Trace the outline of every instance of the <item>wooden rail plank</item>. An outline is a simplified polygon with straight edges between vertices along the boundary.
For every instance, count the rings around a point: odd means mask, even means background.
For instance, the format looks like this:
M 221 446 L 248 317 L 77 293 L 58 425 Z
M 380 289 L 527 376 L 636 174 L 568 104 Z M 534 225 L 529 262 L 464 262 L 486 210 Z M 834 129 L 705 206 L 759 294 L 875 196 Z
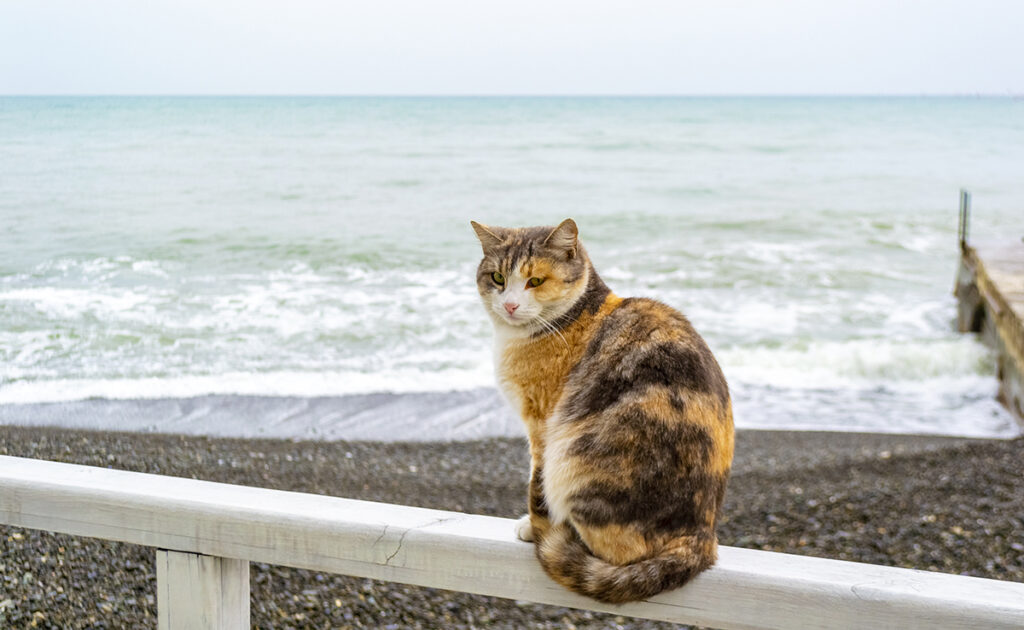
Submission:
M 846 627 L 913 628 L 1024 628 L 1024 584 L 725 547 L 721 548 L 719 563 L 684 588 L 641 602 L 619 606 L 605 605 L 567 591 L 544 576 L 529 545 L 513 538 L 513 520 L 33 460 L 0 456 L 0 520 L 3 524 L 120 541 L 199 554 L 261 562 L 675 622 L 723 628 L 835 628 Z

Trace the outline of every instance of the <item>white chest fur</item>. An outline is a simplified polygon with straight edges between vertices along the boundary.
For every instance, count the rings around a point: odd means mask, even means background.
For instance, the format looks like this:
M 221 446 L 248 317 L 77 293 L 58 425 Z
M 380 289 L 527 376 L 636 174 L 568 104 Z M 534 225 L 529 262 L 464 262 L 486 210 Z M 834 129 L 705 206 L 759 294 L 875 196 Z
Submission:
M 557 524 L 567 519 L 570 514 L 570 498 L 576 485 L 574 468 L 568 464 L 569 457 L 568 452 L 571 441 L 566 433 L 564 423 L 560 423 L 558 416 L 553 416 L 546 422 L 546 437 L 543 458 L 543 491 L 552 524 Z
M 496 381 L 499 390 L 517 414 L 521 414 L 522 406 L 522 397 L 518 387 L 513 383 L 506 360 L 506 352 L 510 344 L 516 343 L 516 338 L 503 333 L 500 329 L 496 329 L 495 334 L 493 358 Z

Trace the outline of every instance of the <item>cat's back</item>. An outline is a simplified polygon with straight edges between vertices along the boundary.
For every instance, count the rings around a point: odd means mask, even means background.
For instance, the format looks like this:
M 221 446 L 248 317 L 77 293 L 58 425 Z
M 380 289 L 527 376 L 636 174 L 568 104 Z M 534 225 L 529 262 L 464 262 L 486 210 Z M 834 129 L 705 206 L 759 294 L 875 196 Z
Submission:
M 622 550 L 619 543 L 605 545 L 588 539 L 592 552 L 618 565 L 655 554 L 679 536 L 713 531 L 731 467 L 734 445 L 732 413 L 727 382 L 709 347 L 681 313 L 655 300 L 629 297 L 597 323 L 581 360 L 574 366 L 546 437 L 544 491 L 553 522 L 571 518 L 575 528 L 582 532 L 615 524 L 618 538 L 636 542 L 631 549 Z M 636 534 L 632 540 L 623 533 L 622 526 Z
M 678 311 L 660 302 L 645 298 L 627 298 L 597 324 L 582 357 L 569 375 L 561 412 L 565 421 L 598 415 L 612 408 L 642 401 L 659 402 L 661 420 L 671 420 L 701 410 L 714 416 L 727 415 L 731 426 L 731 407 L 726 380 L 710 349 L 686 318 Z

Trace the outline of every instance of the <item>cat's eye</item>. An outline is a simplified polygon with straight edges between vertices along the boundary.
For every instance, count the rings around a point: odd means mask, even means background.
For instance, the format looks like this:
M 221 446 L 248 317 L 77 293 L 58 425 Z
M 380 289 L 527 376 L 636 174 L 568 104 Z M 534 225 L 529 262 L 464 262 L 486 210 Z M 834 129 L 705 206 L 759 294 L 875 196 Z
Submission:
M 534 277 L 529 279 L 528 283 L 530 287 L 538 287 L 544 283 L 545 278 Z
M 505 285 L 505 277 L 499 272 L 492 272 L 491 276 L 494 282 L 499 285 Z

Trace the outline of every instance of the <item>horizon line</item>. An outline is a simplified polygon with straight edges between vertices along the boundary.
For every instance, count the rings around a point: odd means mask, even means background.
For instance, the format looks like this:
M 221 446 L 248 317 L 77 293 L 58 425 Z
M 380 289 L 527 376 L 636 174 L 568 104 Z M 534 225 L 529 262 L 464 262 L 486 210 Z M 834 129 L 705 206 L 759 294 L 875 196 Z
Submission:
M 197 92 L 46 92 L 33 93 L 0 93 L 0 98 L 21 98 L 64 97 L 85 98 L 124 97 L 143 98 L 147 97 L 166 98 L 180 97 L 185 98 L 350 98 L 608 98 L 641 99 L 672 98 L 893 98 L 1000 98 L 1019 99 L 1024 98 L 1024 92 L 929 92 L 913 93 L 909 92 L 891 93 L 739 93 L 533 93 L 368 93 L 325 93 Z

